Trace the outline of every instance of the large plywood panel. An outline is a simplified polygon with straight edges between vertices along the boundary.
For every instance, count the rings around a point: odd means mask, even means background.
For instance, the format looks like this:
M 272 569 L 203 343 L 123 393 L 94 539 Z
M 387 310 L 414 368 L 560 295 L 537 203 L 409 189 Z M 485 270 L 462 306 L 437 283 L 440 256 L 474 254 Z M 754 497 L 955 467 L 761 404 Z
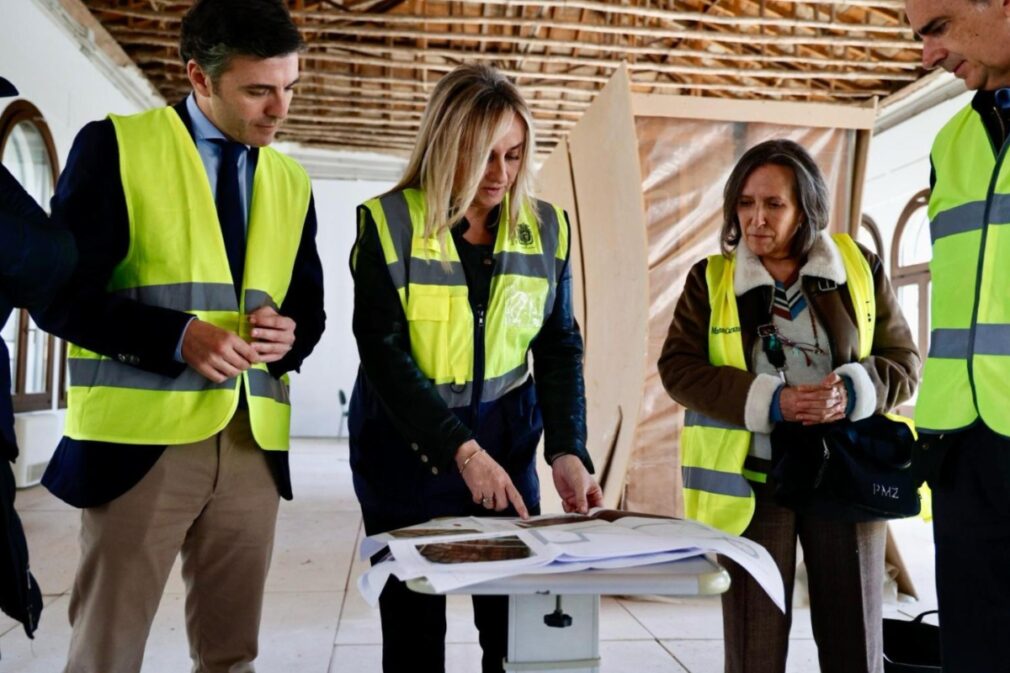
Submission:
M 598 96 L 569 137 L 569 150 L 580 223 L 586 304 L 584 323 L 589 444 L 608 506 L 617 506 L 622 499 L 624 479 L 632 448 L 646 368 L 646 332 L 648 309 L 647 255 L 639 163 L 627 72 L 621 67 Z
M 539 197 L 562 207 L 568 214 L 571 226 L 570 263 L 573 276 L 573 301 L 576 318 L 580 325 L 584 325 L 585 309 L 584 276 L 578 207 L 576 200 L 568 144 L 567 140 L 562 140 L 554 149 L 540 169 L 537 179 Z
M 579 233 L 578 207 L 576 202 L 567 140 L 561 140 L 541 167 L 537 176 L 537 196 L 564 208 L 569 218 L 571 225 L 570 264 L 573 277 L 573 302 L 576 319 L 580 326 L 584 326 L 585 308 L 584 275 L 582 262 L 581 241 Z M 553 481 L 551 470 L 546 461 L 541 460 L 536 463 L 541 485 L 541 508 L 544 513 L 562 511 L 562 502 L 555 489 L 551 485 Z

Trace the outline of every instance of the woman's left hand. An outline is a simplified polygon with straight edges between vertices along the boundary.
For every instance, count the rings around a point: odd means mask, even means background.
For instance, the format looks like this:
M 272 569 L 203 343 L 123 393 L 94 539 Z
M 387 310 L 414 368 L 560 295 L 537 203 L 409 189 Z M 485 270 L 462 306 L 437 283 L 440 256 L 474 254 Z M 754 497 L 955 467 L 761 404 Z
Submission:
M 821 403 L 817 402 L 812 403 L 806 410 L 802 418 L 804 425 L 809 425 L 834 422 L 843 419 L 848 405 L 848 391 L 843 379 L 836 372 L 830 372 L 816 387 L 830 393 L 830 398 Z
M 564 512 L 572 512 L 587 513 L 590 507 L 603 506 L 603 497 L 602 490 L 587 470 L 582 462 L 577 456 L 569 454 L 557 457 L 552 464 L 552 473 L 556 489 L 562 500 Z

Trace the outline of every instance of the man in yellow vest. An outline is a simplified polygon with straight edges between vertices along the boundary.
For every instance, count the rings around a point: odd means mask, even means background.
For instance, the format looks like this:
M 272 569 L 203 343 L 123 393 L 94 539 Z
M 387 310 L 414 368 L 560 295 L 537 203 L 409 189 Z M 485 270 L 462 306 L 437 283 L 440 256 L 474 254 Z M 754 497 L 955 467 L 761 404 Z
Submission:
M 135 673 L 140 670 L 146 641 L 171 568 L 180 552 L 186 589 L 186 622 L 194 673 L 252 672 L 280 497 L 291 498 L 287 458 L 290 402 L 286 373 L 301 366 L 323 331 L 322 272 L 314 241 L 316 225 L 309 178 L 298 164 L 268 147 L 286 116 L 298 74 L 302 40 L 281 0 L 199 0 L 183 18 L 180 51 L 194 92 L 177 105 L 88 124 L 78 135 L 53 202 L 53 218 L 73 231 L 80 247 L 80 266 L 67 291 L 49 311 L 43 325 L 68 340 L 69 387 L 66 432 L 43 481 L 59 498 L 83 509 L 80 562 L 70 600 L 71 642 L 66 672 Z
M 930 454 L 943 457 L 930 481 L 933 488 L 934 528 L 944 673 L 986 673 L 1010 670 L 1010 519 L 1010 228 L 1010 163 L 1007 159 L 1010 122 L 1010 0 L 905 0 L 909 22 L 923 42 L 923 66 L 945 68 L 976 92 L 971 103 L 953 116 L 936 137 L 931 154 L 933 173 L 929 212 L 933 246 L 930 345 L 916 408 L 916 423 Z

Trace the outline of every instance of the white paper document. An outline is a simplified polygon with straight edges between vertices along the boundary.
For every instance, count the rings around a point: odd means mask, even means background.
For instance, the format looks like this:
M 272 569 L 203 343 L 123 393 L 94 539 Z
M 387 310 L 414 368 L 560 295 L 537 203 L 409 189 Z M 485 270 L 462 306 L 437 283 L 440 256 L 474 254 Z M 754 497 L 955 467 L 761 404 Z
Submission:
M 437 593 L 516 575 L 622 568 L 668 562 L 715 552 L 736 562 L 757 581 L 780 609 L 784 611 L 784 588 L 780 573 L 767 551 L 755 542 L 719 531 L 698 522 L 597 508 L 588 514 L 547 515 L 528 519 L 468 517 L 439 519 L 365 538 L 360 546 L 362 558 L 371 557 L 388 547 L 390 557 L 377 564 L 359 578 L 359 591 L 374 606 L 390 574 L 403 581 L 424 577 Z

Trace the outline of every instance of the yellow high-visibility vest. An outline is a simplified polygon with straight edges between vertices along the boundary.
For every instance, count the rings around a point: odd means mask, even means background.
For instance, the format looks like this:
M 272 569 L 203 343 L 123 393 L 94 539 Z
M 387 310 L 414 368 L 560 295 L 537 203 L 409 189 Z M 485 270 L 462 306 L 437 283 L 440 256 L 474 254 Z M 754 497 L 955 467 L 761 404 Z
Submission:
M 236 296 L 213 195 L 196 145 L 174 108 L 162 108 L 130 116 L 110 115 L 117 137 L 121 177 L 128 211 L 130 241 L 128 253 L 114 270 L 106 291 L 147 304 L 186 312 L 221 328 L 241 335 L 244 316 L 265 305 L 280 306 L 286 297 L 310 199 L 311 187 L 307 174 L 296 162 L 267 147 L 259 149 L 250 208 L 241 301 Z M 289 443 L 290 403 L 287 376 L 277 381 L 261 363 L 240 376 L 216 385 L 188 366 L 177 378 L 158 375 L 71 344 L 68 356 L 70 378 L 66 435 L 75 439 L 132 444 L 180 444 L 200 441 L 223 429 L 234 414 L 244 385 L 253 434 L 260 448 L 286 451 Z
M 748 480 L 764 482 L 767 475 L 743 469 L 751 442 L 751 433 L 744 428 L 711 418 L 693 410 L 686 410 L 685 425 L 681 437 L 683 487 L 686 517 L 697 520 L 735 535 L 742 533 L 751 521 L 755 507 L 754 492 Z M 735 254 L 728 259 L 721 255 L 709 256 L 706 273 L 711 311 L 708 341 L 709 358 L 712 365 L 747 370 L 734 284 Z M 876 314 L 873 278 L 869 263 L 848 234 L 835 234 L 833 238 L 839 249 L 846 273 L 846 282 L 856 315 L 860 361 L 870 355 Z
M 979 417 L 991 430 L 1010 437 L 1010 291 L 1010 163 L 1005 160 L 1010 143 L 994 148 L 977 113 L 969 104 L 953 117 L 936 137 L 931 155 L 936 177 L 928 208 L 932 243 L 931 278 L 931 323 L 930 344 L 916 407 L 916 424 L 921 431 L 937 433 L 970 427 Z
M 470 306 L 465 275 L 452 236 L 446 236 L 444 243 L 424 235 L 425 203 L 423 191 L 411 188 L 374 198 L 363 204 L 376 224 L 384 257 L 407 319 L 412 356 L 422 372 L 433 381 L 437 392 L 451 409 L 470 405 L 476 385 L 480 385 L 480 402 L 494 401 L 522 384 L 529 375 L 527 355 L 531 343 L 554 308 L 558 280 L 567 259 L 569 244 L 568 227 L 562 209 L 540 200 L 534 203 L 540 221 L 528 207 L 521 210 L 515 236 L 510 235 L 507 221 L 509 209 L 508 197 L 502 202 L 494 247 L 494 267 L 487 313 L 475 316 Z M 475 382 L 475 325 L 484 331 L 483 377 Z

